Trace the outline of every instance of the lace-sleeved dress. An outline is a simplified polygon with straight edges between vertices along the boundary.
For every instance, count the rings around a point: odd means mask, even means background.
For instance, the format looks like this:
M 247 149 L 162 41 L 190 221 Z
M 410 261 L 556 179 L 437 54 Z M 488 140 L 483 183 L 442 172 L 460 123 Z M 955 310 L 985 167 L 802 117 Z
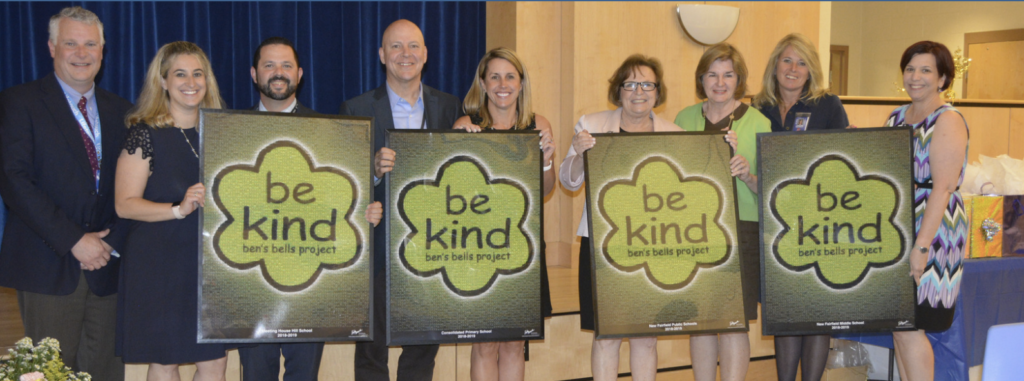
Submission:
M 955 303 L 959 292 L 966 239 L 969 230 L 961 196 L 957 189 L 950 197 L 940 226 L 929 248 L 928 259 L 921 281 L 917 289 L 917 327 L 921 329 L 941 331 L 950 328 L 954 317 Z M 928 198 L 932 191 L 932 176 L 930 168 L 930 143 L 936 122 L 941 114 L 948 111 L 959 113 L 954 107 L 947 104 L 935 110 L 921 122 L 915 125 L 908 125 L 905 120 L 908 105 L 902 106 L 893 111 L 885 125 L 890 126 L 909 126 L 914 128 L 913 146 L 914 150 L 914 182 L 915 234 L 920 228 Z M 966 153 L 956 188 L 963 182 L 967 160 Z
M 228 346 L 220 344 L 197 344 L 198 244 L 198 212 L 192 212 L 186 218 L 157 222 L 135 222 L 129 233 L 122 258 L 119 290 L 117 343 L 119 352 L 125 362 L 175 364 L 210 360 L 223 357 Z M 164 128 L 136 125 L 129 130 L 125 140 L 125 148 L 131 155 L 141 150 L 144 159 L 150 159 L 150 172 L 143 198 L 156 203 L 180 202 L 189 187 L 199 182 L 199 162 L 189 143 L 198 150 L 198 135 L 195 128 L 184 130 L 172 127 Z

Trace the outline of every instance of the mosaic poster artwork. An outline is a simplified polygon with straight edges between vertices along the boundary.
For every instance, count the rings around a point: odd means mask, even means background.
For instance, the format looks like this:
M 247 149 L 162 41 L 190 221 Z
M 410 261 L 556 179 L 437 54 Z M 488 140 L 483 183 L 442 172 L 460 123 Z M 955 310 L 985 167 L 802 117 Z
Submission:
M 744 316 L 736 228 L 735 188 L 729 165 L 732 151 L 720 131 L 703 133 L 661 133 L 595 134 L 596 145 L 584 154 L 586 170 L 587 208 L 592 246 L 592 273 L 597 337 L 602 338 L 740 331 L 748 330 Z
M 372 229 L 364 216 L 372 197 L 372 130 L 369 118 L 326 116 L 306 116 L 248 111 L 203 110 L 201 117 L 202 180 L 208 190 L 201 220 L 199 342 L 370 341 Z
M 910 275 L 909 257 L 914 240 L 911 133 L 907 128 L 870 129 L 767 133 L 758 134 L 759 180 L 761 200 L 762 306 L 764 335 L 828 334 L 846 332 L 879 332 L 914 328 L 914 282 Z
M 532 131 L 467 133 L 462 131 L 388 130 L 387 145 L 396 152 L 395 169 L 385 178 L 388 183 L 387 219 L 389 235 L 387 274 L 388 344 L 395 345 L 539 339 L 543 337 L 540 290 L 543 203 L 539 135 Z

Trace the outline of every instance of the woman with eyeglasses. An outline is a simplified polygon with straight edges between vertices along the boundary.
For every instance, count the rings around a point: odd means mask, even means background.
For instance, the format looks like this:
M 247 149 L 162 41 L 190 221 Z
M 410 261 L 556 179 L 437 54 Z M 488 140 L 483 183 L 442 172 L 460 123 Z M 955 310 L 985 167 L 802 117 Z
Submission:
M 739 215 L 737 228 L 741 243 L 739 250 L 745 315 L 748 320 L 756 320 L 759 296 L 760 258 L 757 195 L 756 159 L 756 133 L 771 132 L 771 122 L 758 111 L 740 101 L 745 95 L 747 71 L 743 57 L 731 44 L 719 43 L 707 49 L 699 61 L 696 72 L 696 92 L 699 98 L 707 100 L 679 111 L 674 123 L 686 131 L 721 130 L 730 131 L 726 138 L 734 147 L 736 154 L 729 162 L 735 181 Z M 712 381 L 716 379 L 716 365 L 721 363 L 721 381 L 736 381 L 744 379 L 749 365 L 750 346 L 747 332 L 734 333 L 690 335 L 690 353 L 695 381 Z
M 661 63 L 655 58 L 636 54 L 627 58 L 609 80 L 608 100 L 619 107 L 613 110 L 584 115 L 579 120 L 574 129 L 575 133 L 570 149 L 560 166 L 559 179 L 566 190 L 575 191 L 581 187 L 585 179 L 583 153 L 594 146 L 596 141 L 590 133 L 619 133 L 681 131 L 678 127 L 654 114 L 653 108 L 663 103 L 668 92 L 663 83 Z M 588 236 L 587 213 L 585 208 L 576 234 L 581 237 L 579 272 L 579 292 L 581 329 L 595 330 L 592 282 L 591 277 L 591 242 Z M 591 367 L 595 381 L 618 379 L 619 349 L 622 339 L 595 339 L 592 344 Z M 654 380 L 657 369 L 656 337 L 630 338 L 630 367 L 633 380 Z

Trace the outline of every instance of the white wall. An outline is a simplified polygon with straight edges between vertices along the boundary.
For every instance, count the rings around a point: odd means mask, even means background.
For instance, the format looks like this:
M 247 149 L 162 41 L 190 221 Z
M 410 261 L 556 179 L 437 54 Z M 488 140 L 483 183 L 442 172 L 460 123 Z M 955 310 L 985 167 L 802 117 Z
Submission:
M 905 49 L 916 41 L 929 40 L 943 43 L 953 52 L 964 45 L 964 33 L 982 32 L 1024 28 L 1024 2 L 833 2 L 831 44 L 850 46 L 850 75 L 849 79 L 850 95 L 891 97 L 901 95 L 894 90 L 894 82 L 902 85 L 899 70 L 899 59 Z M 954 88 L 960 98 L 963 94 L 961 83 L 958 79 Z
M 855 2 L 838 1 L 832 2 L 831 11 L 831 32 L 830 39 L 832 45 L 845 45 L 849 47 L 848 68 L 848 95 L 862 95 L 861 87 L 859 79 L 862 78 L 861 69 L 861 58 L 863 54 L 862 30 L 864 7 L 864 2 Z M 821 54 L 828 55 L 828 51 L 826 50 Z

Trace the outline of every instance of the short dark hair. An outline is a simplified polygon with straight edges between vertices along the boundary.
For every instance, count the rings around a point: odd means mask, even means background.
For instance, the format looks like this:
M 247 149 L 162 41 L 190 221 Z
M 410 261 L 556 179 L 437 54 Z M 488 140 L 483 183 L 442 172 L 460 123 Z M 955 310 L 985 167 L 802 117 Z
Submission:
M 943 91 L 947 90 L 952 83 L 955 76 L 955 66 L 950 52 L 944 44 L 932 41 L 921 41 L 912 45 L 905 50 L 900 61 L 900 66 L 901 72 L 905 70 L 911 59 L 918 54 L 932 54 L 936 61 L 936 70 L 939 76 L 946 76 L 945 80 L 939 90 Z
M 639 71 L 641 67 L 647 67 L 651 69 L 656 78 L 657 90 L 658 97 L 654 106 L 657 107 L 664 103 L 667 97 L 667 89 L 663 82 L 663 70 L 660 61 L 656 58 L 639 54 L 633 54 L 624 61 L 609 80 L 608 100 L 617 106 L 622 107 L 620 91 L 620 87 L 633 72 Z
M 290 47 L 293 52 L 296 66 L 301 68 L 301 64 L 296 50 L 291 41 L 286 38 L 274 36 L 263 40 L 259 46 L 255 50 L 253 58 L 252 67 L 255 68 L 258 66 L 261 55 L 262 48 L 269 45 L 284 45 Z

